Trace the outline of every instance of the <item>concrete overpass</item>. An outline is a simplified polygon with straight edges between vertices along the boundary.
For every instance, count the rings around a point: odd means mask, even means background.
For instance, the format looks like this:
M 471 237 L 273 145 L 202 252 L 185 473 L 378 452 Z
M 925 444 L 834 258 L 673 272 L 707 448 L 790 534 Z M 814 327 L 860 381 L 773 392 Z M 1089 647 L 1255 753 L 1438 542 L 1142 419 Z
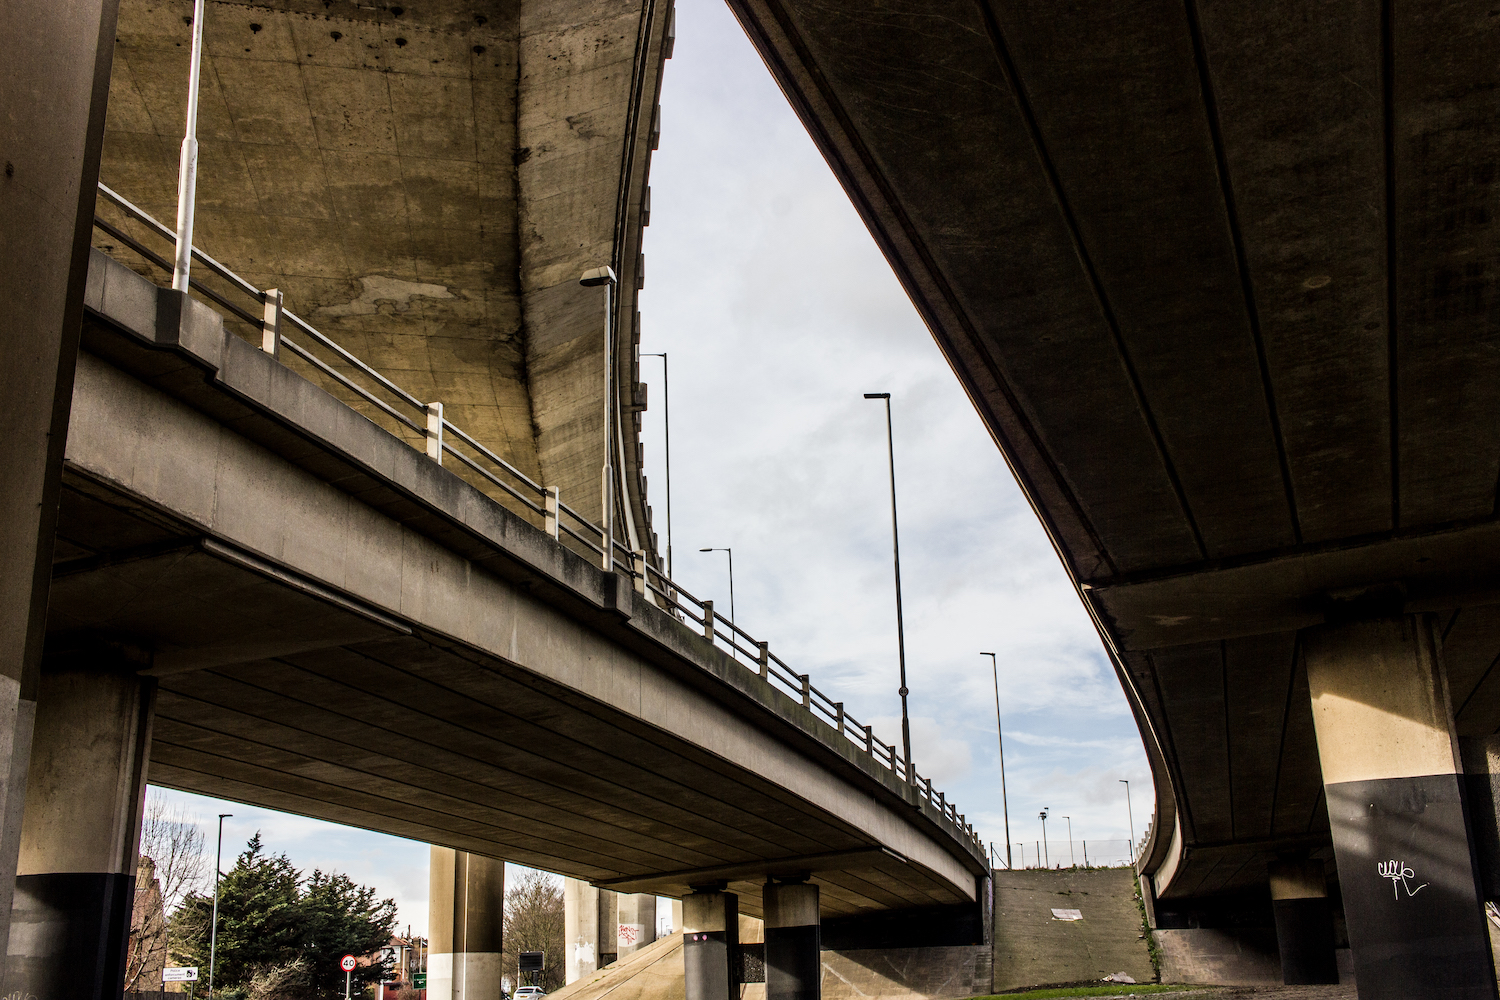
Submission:
M 0 12 L 4 157 L 0 225 L 7 295 L 0 492 L 12 512 L 1 547 L 0 920 L 10 920 L 5 988 L 42 996 L 116 993 L 145 780 L 425 840 L 448 850 L 433 896 L 495 930 L 495 858 L 517 860 L 616 890 L 688 895 L 689 994 L 698 1000 L 735 985 L 734 911 L 765 916 L 769 996 L 790 996 L 815 973 L 819 926 L 849 947 L 890 938 L 937 944 L 983 942 L 987 924 L 985 854 L 961 813 L 914 770 L 786 663 L 663 575 L 640 469 L 634 311 L 661 64 L 671 48 L 671 7 L 650 0 L 606 11 L 584 4 L 369 6 L 335 3 L 208 4 L 198 247 L 191 295 L 157 287 L 171 249 L 151 215 L 170 217 L 187 5 L 22 2 Z M 614 266 L 616 349 L 605 352 L 603 294 L 578 285 L 580 271 Z M 601 511 L 604 456 L 614 458 L 616 506 Z M 127 197 L 95 198 L 100 177 Z
M 1485 4 L 1151 2 L 1103 6 L 955 0 L 903 4 L 729 0 L 898 274 L 1032 502 L 1114 660 L 1154 772 L 1159 812 L 1141 859 L 1164 938 L 1201 930 L 1242 947 L 1277 926 L 1286 981 L 1328 979 L 1339 893 L 1363 996 L 1495 996 L 1481 901 L 1500 895 L 1486 751 L 1500 721 L 1497 495 L 1500 456 L 1496 188 L 1499 23 Z M 1378 867 L 1395 859 L 1436 888 L 1416 904 Z

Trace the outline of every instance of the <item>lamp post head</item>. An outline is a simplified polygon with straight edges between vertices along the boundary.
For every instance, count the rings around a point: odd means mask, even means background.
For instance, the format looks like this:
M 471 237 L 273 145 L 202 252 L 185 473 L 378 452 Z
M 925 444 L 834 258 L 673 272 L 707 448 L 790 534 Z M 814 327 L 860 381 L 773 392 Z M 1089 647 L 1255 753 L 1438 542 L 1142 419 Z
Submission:
M 580 286 L 593 287 L 601 285 L 615 285 L 617 281 L 616 275 L 609 266 L 601 266 L 585 271 L 579 279 Z
M 892 397 L 890 393 L 863 393 L 865 399 L 883 399 L 888 400 Z

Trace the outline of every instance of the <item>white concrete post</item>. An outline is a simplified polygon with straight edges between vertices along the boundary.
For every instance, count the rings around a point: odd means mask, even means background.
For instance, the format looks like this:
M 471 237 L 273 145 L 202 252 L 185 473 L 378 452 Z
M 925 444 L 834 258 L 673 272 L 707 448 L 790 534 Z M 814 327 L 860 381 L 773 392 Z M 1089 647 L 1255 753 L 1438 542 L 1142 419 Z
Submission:
M 769 662 L 768 641 L 761 641 L 757 643 L 759 648 L 758 660 L 760 677 L 763 679 L 768 679 L 769 671 Z
M 633 555 L 634 587 L 637 593 L 646 597 L 650 591 L 647 585 L 647 569 L 646 554 L 643 549 L 635 549 Z
M 559 489 L 554 486 L 545 488 L 544 500 L 544 524 L 546 532 L 555 540 L 559 539 L 560 528 L 559 523 L 560 501 Z
M 711 600 L 702 601 L 704 636 L 710 643 L 713 643 L 715 638 L 715 629 L 714 602 Z
M 279 359 L 280 343 L 280 327 L 283 308 L 283 292 L 278 289 L 265 289 L 264 294 L 264 308 L 262 326 L 262 351 Z
M 427 404 L 426 411 L 426 452 L 427 456 L 442 465 L 443 421 L 443 405 L 440 401 Z

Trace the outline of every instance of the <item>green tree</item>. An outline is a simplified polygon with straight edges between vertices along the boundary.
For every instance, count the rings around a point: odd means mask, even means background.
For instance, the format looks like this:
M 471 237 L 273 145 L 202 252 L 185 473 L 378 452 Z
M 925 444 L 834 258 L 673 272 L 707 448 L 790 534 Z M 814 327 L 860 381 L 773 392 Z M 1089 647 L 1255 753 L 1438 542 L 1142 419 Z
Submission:
M 344 874 L 327 874 L 315 869 L 305 885 L 301 903 L 302 955 L 308 960 L 310 980 L 317 996 L 342 997 L 345 977 L 338 965 L 343 954 L 365 956 L 389 944 L 396 917 L 396 908 L 393 899 L 377 900 L 374 888 L 357 885 Z M 353 974 L 353 984 L 357 990 L 380 982 L 389 976 L 389 968 L 381 963 L 357 967 Z
M 343 953 L 363 958 L 387 944 L 395 924 L 395 905 L 392 899 L 377 900 L 374 888 L 357 885 L 345 875 L 315 871 L 305 881 L 284 854 L 267 854 L 258 832 L 220 880 L 215 987 L 226 999 L 274 994 L 288 999 L 343 997 L 345 977 L 338 964 Z M 200 966 L 207 980 L 213 898 L 210 893 L 190 893 L 173 915 L 169 943 L 174 959 L 180 964 Z M 356 968 L 353 981 L 359 990 L 386 977 L 388 969 L 377 963 Z
M 218 928 L 214 977 L 216 987 L 235 986 L 247 982 L 259 967 L 287 962 L 297 956 L 301 936 L 299 874 L 284 855 L 267 855 L 258 831 L 219 882 Z M 190 894 L 180 907 L 183 921 L 192 925 L 192 933 L 177 945 L 181 950 L 173 955 L 180 962 L 200 965 L 206 981 L 210 950 L 209 927 L 213 904 L 211 892 Z

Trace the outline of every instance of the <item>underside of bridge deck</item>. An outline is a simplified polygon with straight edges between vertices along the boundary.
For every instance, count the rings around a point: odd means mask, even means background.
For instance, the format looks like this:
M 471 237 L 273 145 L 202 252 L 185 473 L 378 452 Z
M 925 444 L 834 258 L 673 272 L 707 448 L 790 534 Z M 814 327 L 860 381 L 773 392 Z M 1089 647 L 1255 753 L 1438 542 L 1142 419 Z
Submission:
M 729 0 L 897 272 L 1034 505 L 1114 658 L 1156 775 L 1159 814 L 1144 864 L 1168 904 L 1267 883 L 1267 863 L 1286 852 L 1331 857 L 1328 815 L 1298 634 L 1350 601 L 1387 614 L 1433 613 L 1460 734 L 1491 734 L 1500 724 L 1500 563 L 1497 476 L 1500 471 L 1500 255 L 1500 131 L 1495 125 L 1500 19 L 1488 3 L 1237 3 L 1215 0 L 1069 5 L 1012 0 L 933 0 L 917 4 Z
M 639 446 L 636 288 L 643 282 L 642 227 L 649 222 L 648 172 L 658 127 L 657 93 L 671 42 L 670 0 L 601 5 L 580 0 L 420 0 L 406 4 L 311 0 L 213 0 L 206 4 L 195 244 L 259 288 L 281 289 L 288 308 L 423 401 L 442 402 L 446 417 L 576 508 L 599 519 L 604 407 L 603 293 L 577 286 L 583 270 L 611 263 L 621 279 L 615 308 L 618 426 L 625 430 L 614 464 L 623 473 L 618 532 L 654 553 Z M 187 0 L 122 0 L 100 179 L 169 227 L 175 215 L 193 5 Z M 172 254 L 114 206 L 101 203 L 100 214 L 149 249 Z M 94 242 L 149 273 L 152 266 L 103 231 Z M 398 434 L 412 434 L 355 396 L 348 400 Z M 329 381 L 296 358 L 287 359 L 307 376 Z

